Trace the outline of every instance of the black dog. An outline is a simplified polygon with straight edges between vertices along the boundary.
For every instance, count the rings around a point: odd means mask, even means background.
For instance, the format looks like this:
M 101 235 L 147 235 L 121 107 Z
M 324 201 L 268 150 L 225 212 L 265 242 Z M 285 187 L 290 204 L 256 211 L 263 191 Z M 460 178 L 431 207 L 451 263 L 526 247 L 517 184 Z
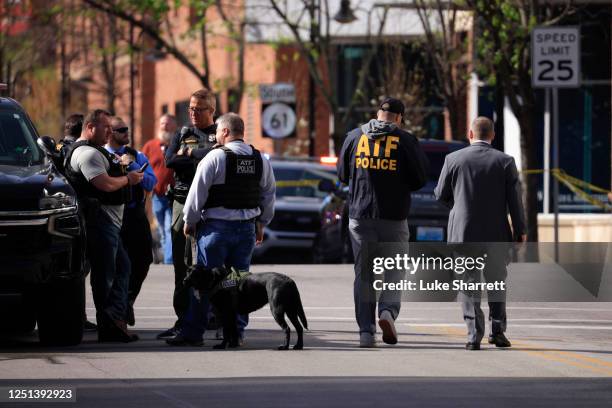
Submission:
M 196 265 L 189 268 L 184 284 L 193 287 L 209 297 L 210 302 L 221 316 L 219 316 L 223 326 L 223 342 L 213 347 L 217 349 L 224 349 L 228 347 L 238 347 L 237 314 L 247 314 L 255 311 L 269 303 L 273 317 L 284 331 L 286 336 L 284 344 L 278 347 L 279 350 L 288 350 L 290 341 L 290 329 L 284 318 L 285 313 L 297 331 L 298 339 L 293 348 L 297 350 L 303 349 L 303 330 L 301 323 L 308 329 L 307 323 L 298 289 L 294 281 L 290 278 L 282 274 L 270 272 L 253 274 L 247 273 L 239 279 L 237 271 L 224 268 L 207 268 L 201 265 Z

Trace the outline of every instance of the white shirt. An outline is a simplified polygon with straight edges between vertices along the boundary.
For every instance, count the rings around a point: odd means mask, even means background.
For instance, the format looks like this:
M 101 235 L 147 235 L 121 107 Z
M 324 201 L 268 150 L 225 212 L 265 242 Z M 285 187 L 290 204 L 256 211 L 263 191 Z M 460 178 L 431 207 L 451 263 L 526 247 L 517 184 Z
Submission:
M 263 170 L 260 182 L 262 200 L 260 204 L 264 211 L 259 208 L 251 209 L 228 209 L 224 207 L 203 208 L 208 198 L 211 185 L 225 184 L 226 162 L 226 153 L 221 149 L 214 149 L 206 155 L 198 165 L 194 178 L 184 205 L 184 220 L 187 225 L 194 225 L 201 220 L 209 218 L 228 220 L 248 220 L 259 216 L 259 222 L 265 225 L 269 224 L 274 214 L 274 206 L 276 186 L 271 164 L 266 158 L 262 156 Z M 252 155 L 252 148 L 247 144 L 241 141 L 232 141 L 224 145 L 238 155 Z

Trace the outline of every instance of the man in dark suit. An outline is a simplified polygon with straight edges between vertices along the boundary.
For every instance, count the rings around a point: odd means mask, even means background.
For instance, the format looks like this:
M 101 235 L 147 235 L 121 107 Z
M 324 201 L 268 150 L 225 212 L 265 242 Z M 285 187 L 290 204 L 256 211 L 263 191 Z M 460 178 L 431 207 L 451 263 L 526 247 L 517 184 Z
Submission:
M 491 142 L 495 136 L 493 122 L 485 117 L 478 117 L 472 123 L 469 135 L 470 146 L 450 154 L 446 157 L 435 192 L 437 200 L 451 208 L 448 226 L 448 243 L 476 242 L 481 243 L 522 242 L 526 241 L 524 215 L 521 197 L 521 186 L 515 162 L 512 157 L 493 148 Z M 468 339 L 466 350 L 478 350 L 484 333 L 484 315 L 480 307 L 479 292 L 477 298 L 464 296 L 462 305 L 464 318 L 468 328 Z M 506 317 L 505 302 L 489 302 L 490 318 L 492 325 L 488 343 L 501 347 L 511 347 L 510 343 L 504 334 L 506 327 Z M 504 254 L 498 250 L 494 257 L 489 255 L 483 272 L 487 282 L 506 278 L 506 260 Z M 504 246 L 492 244 L 486 246 L 494 250 Z M 508 212 L 512 220 L 512 229 L 508 221 Z M 499 300 L 499 293 L 495 293 L 495 300 Z

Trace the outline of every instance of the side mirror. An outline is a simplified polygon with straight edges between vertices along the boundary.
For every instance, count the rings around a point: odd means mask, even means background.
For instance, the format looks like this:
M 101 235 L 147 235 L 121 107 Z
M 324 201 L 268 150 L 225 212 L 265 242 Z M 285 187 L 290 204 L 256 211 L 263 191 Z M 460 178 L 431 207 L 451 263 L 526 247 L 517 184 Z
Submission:
M 46 155 L 50 157 L 54 157 L 56 154 L 56 144 L 54 140 L 49 136 L 42 136 L 37 139 L 37 144 Z
M 336 185 L 332 180 L 326 179 L 321 179 L 319 182 L 318 186 L 318 190 L 324 192 L 331 193 L 335 191 L 336 191 Z

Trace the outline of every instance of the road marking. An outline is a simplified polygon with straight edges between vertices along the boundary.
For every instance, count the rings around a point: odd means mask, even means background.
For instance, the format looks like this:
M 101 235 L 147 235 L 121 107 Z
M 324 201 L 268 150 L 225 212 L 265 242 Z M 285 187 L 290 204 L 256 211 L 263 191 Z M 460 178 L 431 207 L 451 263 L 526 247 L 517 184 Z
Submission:
M 547 325 L 525 324 L 512 324 L 512 327 L 527 328 L 550 329 L 561 329 L 574 330 L 578 329 L 583 330 L 612 330 L 612 326 L 594 326 L 572 325 Z M 433 327 L 464 327 L 464 324 L 454 323 L 423 323 L 416 326 Z M 416 325 L 414 324 L 406 323 L 406 325 L 411 326 Z
M 512 327 L 523 328 L 546 329 L 573 330 L 612 330 L 612 325 L 608 326 L 596 325 L 565 325 L 543 324 L 513 324 Z M 410 322 L 415 322 L 430 321 L 435 319 L 423 318 L 400 318 L 395 322 L 410 326 L 437 327 L 464 327 L 463 323 L 407 323 Z M 356 318 L 352 317 L 320 316 L 309 316 L 306 320 L 323 322 L 327 321 L 354 322 Z M 137 316 L 137 320 L 173 320 L 177 318 L 172 315 L 152 315 L 147 316 Z M 256 316 L 250 315 L 249 319 L 253 320 L 274 321 L 273 317 L 269 316 Z
M 507 306 L 506 310 L 545 310 L 568 311 L 597 312 L 612 312 L 612 306 L 606 309 L 596 308 L 587 308 L 553 307 L 542 307 L 520 306 Z M 305 306 L 304 310 L 354 310 L 354 307 L 334 306 Z M 174 310 L 170 304 L 169 306 L 136 306 L 134 310 Z M 435 310 L 450 310 L 455 311 L 460 309 L 459 305 L 451 307 L 447 306 L 439 306 L 432 308 Z M 432 307 L 424 308 L 426 307 L 419 307 L 403 306 L 410 311 L 421 310 L 431 311 Z M 95 307 L 91 306 L 87 306 L 87 311 L 95 311 Z M 488 308 L 483 304 L 483 311 Z M 404 303 L 404 305 L 410 305 L 410 303 Z
M 153 390 L 152 392 L 167 399 L 167 400 L 175 406 L 181 408 L 196 408 L 199 406 L 195 405 L 191 404 L 191 403 L 175 397 L 163 391 L 157 390 Z
M 587 356 L 573 352 L 549 349 L 544 349 L 540 346 L 535 344 L 522 341 L 513 341 L 513 345 L 521 347 L 524 349 L 509 348 L 512 350 L 521 352 L 548 360 L 558 362 L 600 374 L 604 374 L 608 376 L 612 376 L 612 370 L 599 366 L 608 366 L 612 367 L 612 362 L 593 357 Z M 464 337 L 465 333 L 463 331 L 444 326 L 441 331 L 451 336 L 456 337 Z M 591 365 L 583 363 L 583 362 L 590 363 Z M 580 361 L 573 361 L 575 360 L 582 360 Z

